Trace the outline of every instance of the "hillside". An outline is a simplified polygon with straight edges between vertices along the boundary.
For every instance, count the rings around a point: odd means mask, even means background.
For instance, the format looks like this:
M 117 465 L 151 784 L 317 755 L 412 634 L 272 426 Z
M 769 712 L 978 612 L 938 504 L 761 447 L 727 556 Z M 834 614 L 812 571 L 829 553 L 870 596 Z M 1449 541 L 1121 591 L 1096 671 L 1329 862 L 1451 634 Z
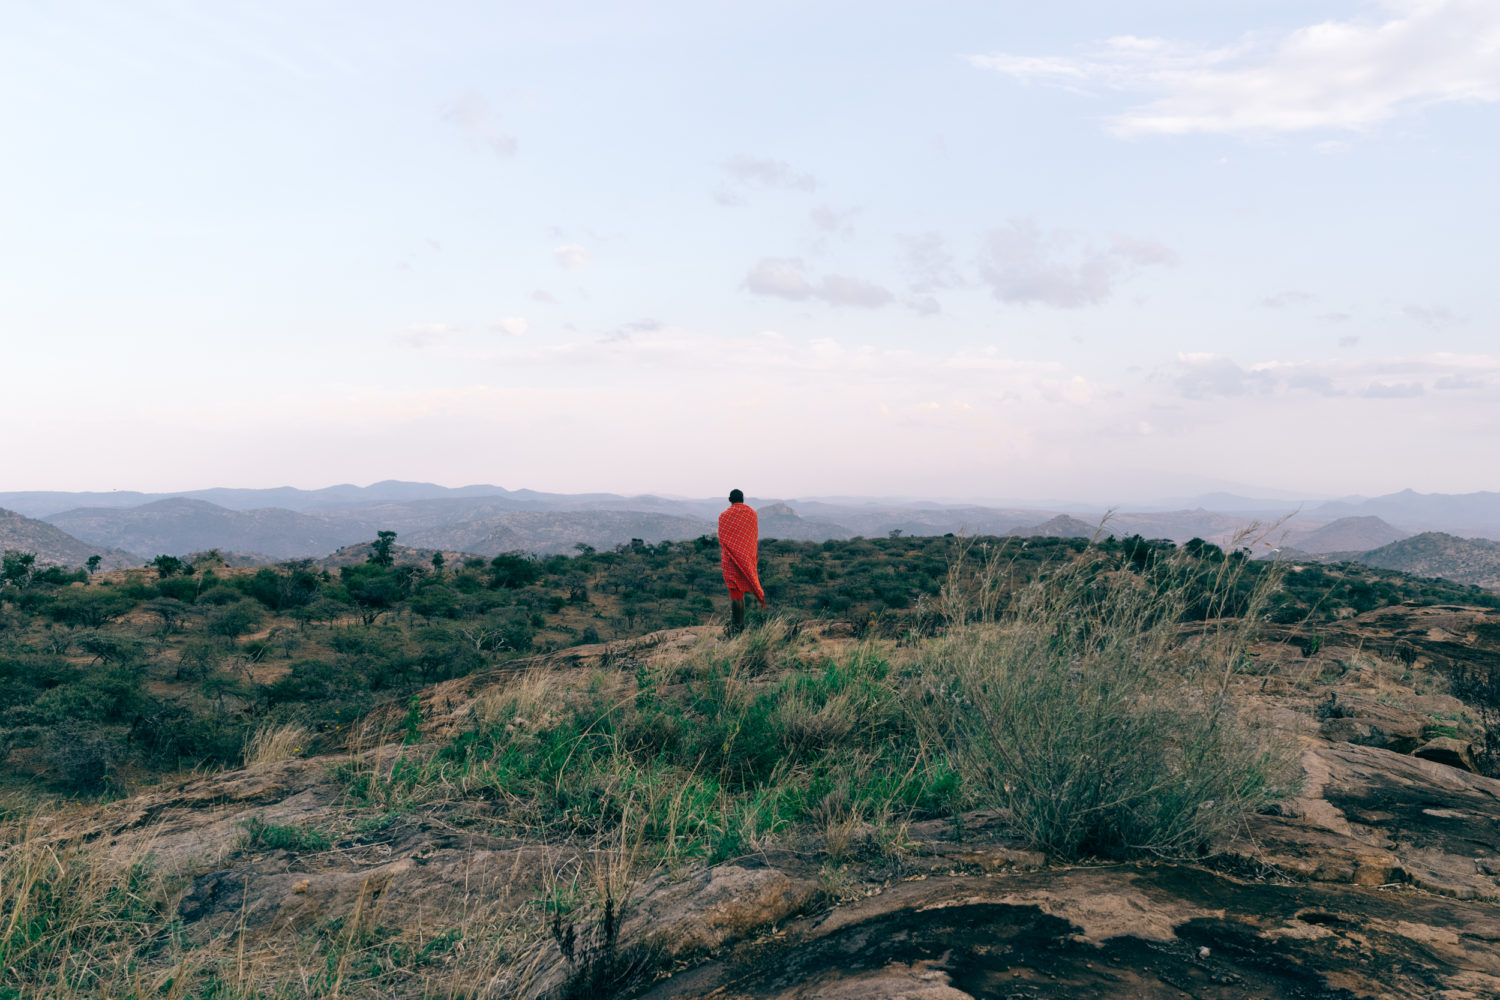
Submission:
M 1410 533 L 1394 527 L 1382 519 L 1372 515 L 1342 517 L 1294 539 L 1294 545 L 1300 551 L 1315 553 L 1352 552 L 1364 552 L 1384 546 L 1408 537 Z
M 1047 521 L 1028 528 L 1018 528 L 1008 532 L 1009 535 L 1024 537 L 1077 538 L 1089 539 L 1101 534 L 1101 528 L 1098 522 L 1090 523 L 1068 515 L 1059 515 Z
M 46 521 L 90 543 L 115 546 L 132 551 L 174 555 L 216 549 L 260 553 L 273 559 L 320 556 L 347 544 L 373 537 L 377 529 L 367 521 L 352 518 L 338 519 L 274 508 L 241 511 L 228 509 L 206 501 L 177 497 L 128 508 L 80 508 L 53 514 Z
M 114 766 L 99 728 L 140 731 L 144 748 L 174 759 L 188 720 L 156 707 L 124 706 L 40 692 L 30 715 L 81 707 L 102 715 L 101 728 L 71 727 L 60 740 L 28 732 L 6 745 L 13 768 L 34 770 L 44 755 L 105 792 L 75 790 L 67 804 L 11 798 L 0 821 L 0 911 L 29 918 L 0 923 L 0 995 L 81 1000 L 104 996 L 312 1000 L 822 999 L 1081 1000 L 1115 997 L 1283 1000 L 1499 996 L 1500 783 L 1470 771 L 1476 707 L 1454 698 L 1443 675 L 1459 662 L 1500 663 L 1500 612 L 1450 606 L 1381 608 L 1320 626 L 1316 648 L 1282 630 L 1241 638 L 1221 622 L 1174 647 L 1235 665 L 1209 674 L 1230 696 L 1206 714 L 1190 660 L 1158 660 L 1135 674 L 1145 642 L 1076 670 L 1078 631 L 1052 628 L 1006 699 L 931 698 L 948 671 L 1008 649 L 962 627 L 940 637 L 852 638 L 845 622 L 766 623 L 729 642 L 715 625 L 693 625 L 522 657 L 454 632 L 462 673 L 402 649 L 401 623 L 277 615 L 243 638 L 210 631 L 233 604 L 166 626 L 155 611 L 107 624 L 93 648 L 147 652 L 147 638 L 188 649 L 203 638 L 238 665 L 182 688 L 214 721 L 198 738 L 219 738 L 245 708 L 273 713 L 248 740 L 219 740 L 234 759 L 157 782 Z M 1168 850 L 1039 846 L 1038 815 L 1110 832 L 1087 781 L 1043 782 L 1034 801 L 1010 769 L 1043 780 L 1050 765 L 1091 776 L 1108 760 L 1108 790 L 1147 788 L 1134 837 L 1161 835 L 1181 815 L 1217 835 Z M 1201 720 L 1224 719 L 1229 745 L 1204 742 L 1213 766 L 1165 796 L 1146 770 Z M 1094 682 L 1118 712 L 1090 729 L 1074 703 Z M 146 664 L 159 693 L 181 667 L 175 655 Z M 985 711 L 1007 711 L 1004 742 L 984 739 Z M 873 547 L 906 561 L 922 550 L 895 538 Z M 407 624 L 408 643 L 444 626 Z M 76 672 L 112 677 L 106 663 Z M 1012 744 L 1049 751 L 1007 755 Z
M 850 538 L 854 533 L 842 525 L 828 521 L 801 517 L 788 504 L 776 503 L 761 506 L 757 511 L 760 537 L 764 539 L 778 539 L 796 541 L 824 541 L 832 539 L 841 540 Z
M 76 538 L 55 526 L 44 521 L 29 518 L 10 510 L 0 508 L 0 550 L 8 551 L 12 550 L 35 555 L 38 566 L 82 567 L 91 556 L 100 555 L 102 568 L 115 569 L 142 565 L 146 560 L 132 553 L 104 545 L 91 544 Z
M 1493 589 L 1500 588 L 1500 543 L 1486 539 L 1466 539 L 1438 532 L 1427 532 L 1353 556 L 1357 561 L 1375 567 L 1397 570 L 1415 575 L 1440 578 Z

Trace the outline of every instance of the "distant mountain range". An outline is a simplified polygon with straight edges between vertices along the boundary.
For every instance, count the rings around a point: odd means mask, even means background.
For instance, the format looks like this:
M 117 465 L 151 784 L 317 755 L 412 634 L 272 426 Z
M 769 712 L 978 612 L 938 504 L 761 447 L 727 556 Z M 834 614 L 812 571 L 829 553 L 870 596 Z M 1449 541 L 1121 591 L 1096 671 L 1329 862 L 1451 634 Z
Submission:
M 512 550 L 546 554 L 571 551 L 579 544 L 605 549 L 637 538 L 649 542 L 686 539 L 712 533 L 724 500 L 650 495 L 556 494 L 486 485 L 447 488 L 431 484 L 388 481 L 364 487 L 342 485 L 320 489 L 208 489 L 178 494 L 29 492 L 0 494 L 0 506 L 14 510 L 2 545 L 37 552 L 39 560 L 77 564 L 96 552 L 117 563 L 212 549 L 259 555 L 262 559 L 317 558 L 373 538 L 378 530 L 395 530 L 404 546 L 488 556 Z M 1196 505 L 1165 511 L 1026 508 L 920 501 L 749 498 L 760 512 L 762 537 L 816 541 L 859 536 L 973 534 L 1078 537 L 1139 535 L 1182 542 L 1197 537 L 1221 545 L 1242 544 L 1245 531 L 1260 532 L 1269 545 L 1317 559 L 1371 552 L 1431 532 L 1500 540 L 1500 493 L 1428 495 L 1405 491 L 1377 498 L 1348 498 L 1301 510 L 1289 502 L 1222 494 L 1196 498 Z
M 502 552 L 527 551 L 542 554 L 569 553 L 581 544 L 600 549 L 612 548 L 638 538 L 649 543 L 698 537 L 715 531 L 717 526 L 706 520 L 658 513 L 597 510 L 593 511 L 515 511 L 419 531 L 405 537 L 403 541 L 415 547 L 459 551 L 494 557 Z

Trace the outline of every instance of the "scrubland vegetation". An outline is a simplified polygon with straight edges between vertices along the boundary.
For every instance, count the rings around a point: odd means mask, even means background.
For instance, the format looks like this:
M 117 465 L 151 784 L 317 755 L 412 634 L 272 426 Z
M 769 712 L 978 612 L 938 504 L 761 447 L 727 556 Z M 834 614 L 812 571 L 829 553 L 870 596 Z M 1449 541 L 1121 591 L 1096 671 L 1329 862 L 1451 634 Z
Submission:
M 0 612 L 0 733 L 13 795 L 0 858 L 0 997 L 480 996 L 494 987 L 454 969 L 524 961 L 550 938 L 576 969 L 557 996 L 615 989 L 642 969 L 613 950 L 619 908 L 643 876 L 722 862 L 779 844 L 818 853 L 834 871 L 847 854 L 900 855 L 910 823 L 997 809 L 1020 839 L 1054 857 L 1201 857 L 1241 819 L 1293 789 L 1290 746 L 1247 721 L 1233 695 L 1258 627 L 1291 622 L 1315 637 L 1317 623 L 1406 598 L 1500 605 L 1492 595 L 1410 578 L 1315 567 L 1296 572 L 1200 543 L 926 538 L 763 544 L 763 581 L 776 614 L 728 643 L 705 637 L 678 653 L 572 671 L 536 664 L 492 683 L 455 725 L 429 738 L 423 688 L 553 648 L 723 619 L 716 545 L 711 538 L 537 561 L 516 555 L 427 568 L 398 564 L 384 536 L 364 563 L 329 572 L 307 563 L 234 572 L 211 560 L 159 559 L 152 570 L 112 574 L 12 573 Z M 28 826 L 41 794 L 112 800 L 170 773 L 273 762 L 322 752 L 343 791 L 340 806 L 317 824 L 245 823 L 237 850 L 304 855 L 372 843 L 403 816 L 440 807 L 491 834 L 583 851 L 528 911 L 480 913 L 416 942 L 355 914 L 298 942 L 269 980 L 244 956 L 187 947 L 174 917 L 181 875 L 155 872 L 148 856 L 123 867 L 90 847 L 51 843 Z M 393 723 L 379 732 L 357 721 L 380 705 Z
M 536 652 L 719 619 L 724 601 L 713 539 L 629 547 L 540 560 L 509 554 L 452 567 L 397 564 L 384 537 L 364 563 L 329 571 L 304 561 L 251 570 L 229 570 L 213 558 L 158 557 L 151 569 L 93 576 L 53 569 L 36 572 L 15 553 L 8 554 L 0 600 L 0 754 L 9 754 L 8 781 L 40 782 L 55 792 L 96 793 L 185 768 L 241 764 L 249 736 L 258 729 L 301 724 L 311 735 L 301 752 L 325 746 L 368 709 L 433 683 Z M 1034 578 L 1042 566 L 1085 550 L 1082 540 L 891 538 L 821 543 L 768 542 L 762 547 L 763 579 L 772 608 L 787 623 L 819 618 L 846 619 L 857 635 L 906 640 L 933 635 L 954 616 L 940 601 L 958 548 L 968 566 L 992 566 L 981 615 L 1009 607 L 1019 582 Z M 1359 568 L 1310 565 L 1286 576 L 1264 613 L 1282 622 L 1316 621 L 1411 599 L 1494 603 L 1488 592 Z M 1159 564 L 1239 567 L 1233 575 L 1220 574 L 1221 593 L 1184 593 L 1180 616 L 1240 615 L 1269 566 L 1195 542 L 1178 551 L 1168 543 L 1133 538 L 1089 547 L 1096 558 L 1139 574 Z

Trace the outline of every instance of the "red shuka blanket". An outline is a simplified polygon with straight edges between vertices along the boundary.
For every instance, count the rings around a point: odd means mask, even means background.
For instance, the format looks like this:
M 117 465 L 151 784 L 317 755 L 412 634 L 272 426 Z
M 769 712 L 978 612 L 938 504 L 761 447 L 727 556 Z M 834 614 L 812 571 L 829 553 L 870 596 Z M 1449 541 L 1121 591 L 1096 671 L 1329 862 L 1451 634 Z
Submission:
M 758 517 L 754 509 L 742 503 L 732 505 L 720 514 L 718 521 L 718 535 L 721 547 L 721 560 L 724 580 L 733 595 L 737 593 L 753 593 L 764 608 L 765 596 L 758 578 L 757 563 Z

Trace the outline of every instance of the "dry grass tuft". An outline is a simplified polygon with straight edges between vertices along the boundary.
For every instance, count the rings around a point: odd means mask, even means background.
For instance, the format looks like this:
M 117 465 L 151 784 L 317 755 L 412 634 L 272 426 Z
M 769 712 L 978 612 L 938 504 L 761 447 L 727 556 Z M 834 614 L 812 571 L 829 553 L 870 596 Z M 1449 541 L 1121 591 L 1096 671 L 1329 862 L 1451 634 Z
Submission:
M 249 766 L 273 763 L 293 758 L 304 753 L 313 738 L 313 733 L 307 726 L 297 723 L 274 724 L 270 723 L 257 728 L 245 740 L 243 754 L 244 765 Z

